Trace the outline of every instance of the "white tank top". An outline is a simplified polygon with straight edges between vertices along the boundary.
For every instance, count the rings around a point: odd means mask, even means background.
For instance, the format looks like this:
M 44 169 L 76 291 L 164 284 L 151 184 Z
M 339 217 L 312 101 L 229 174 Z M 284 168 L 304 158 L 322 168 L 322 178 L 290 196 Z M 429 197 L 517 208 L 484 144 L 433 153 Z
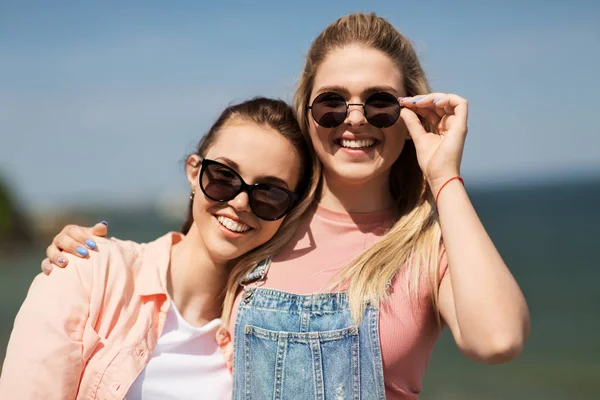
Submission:
M 216 332 L 222 323 L 220 319 L 213 320 L 201 327 L 195 327 L 185 321 L 171 300 L 171 306 L 167 314 L 163 330 L 149 362 L 132 385 L 126 395 L 125 400 L 161 400 L 165 399 L 194 400 L 203 398 L 210 399 L 231 399 L 232 389 L 232 378 L 216 341 Z

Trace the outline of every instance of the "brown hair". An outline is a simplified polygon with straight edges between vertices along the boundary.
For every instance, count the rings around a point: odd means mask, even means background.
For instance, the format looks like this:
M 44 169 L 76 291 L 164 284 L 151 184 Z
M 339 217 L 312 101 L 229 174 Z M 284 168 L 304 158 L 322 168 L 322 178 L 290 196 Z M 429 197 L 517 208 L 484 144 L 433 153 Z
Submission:
M 417 161 L 416 150 L 412 141 L 407 141 L 399 157 L 392 166 L 390 174 L 390 192 L 396 200 L 396 205 L 400 218 L 385 236 L 355 259 L 336 276 L 334 283 L 347 286 L 353 315 L 357 321 L 360 317 L 366 300 L 376 302 L 387 299 L 388 285 L 404 264 L 412 269 L 414 279 L 408 281 L 409 287 L 414 294 L 424 267 L 428 272 L 430 284 L 437 289 L 441 235 L 432 195 Z M 430 92 L 426 76 L 411 42 L 397 31 L 388 21 L 373 14 L 354 13 L 339 19 L 327 27 L 313 42 L 306 57 L 306 62 L 293 102 L 302 129 L 308 133 L 309 128 L 307 107 L 313 88 L 315 77 L 320 66 L 331 51 L 355 44 L 381 51 L 393 61 L 401 72 L 406 96 L 413 96 Z M 432 300 L 435 308 L 438 302 L 437 290 L 433 290 Z M 427 129 L 433 129 L 426 122 L 422 121 Z
M 316 158 L 306 139 L 305 135 L 300 128 L 292 108 L 283 101 L 261 97 L 257 97 L 250 100 L 227 107 L 200 141 L 194 153 L 204 157 L 210 147 L 223 127 L 228 123 L 234 120 L 238 120 L 251 122 L 274 129 L 286 138 L 294 147 L 301 160 L 300 179 L 295 191 L 300 197 L 297 203 L 284 219 L 275 236 L 265 243 L 233 261 L 226 289 L 224 304 L 223 320 L 228 321 L 235 297 L 240 287 L 241 280 L 261 261 L 276 254 L 292 237 L 299 225 L 301 216 L 313 201 L 319 179 L 313 178 L 320 176 L 319 164 L 315 162 Z M 192 206 L 194 200 L 190 200 L 187 218 L 181 229 L 182 233 L 187 234 L 193 222 Z

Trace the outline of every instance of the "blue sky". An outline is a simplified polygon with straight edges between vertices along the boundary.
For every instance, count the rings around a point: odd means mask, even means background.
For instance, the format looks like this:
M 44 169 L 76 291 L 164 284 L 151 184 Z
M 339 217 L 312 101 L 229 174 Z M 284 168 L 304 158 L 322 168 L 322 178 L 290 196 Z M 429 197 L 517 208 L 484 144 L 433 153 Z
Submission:
M 465 1 L 337 1 L 185 2 L 46 2 L 0 1 L 0 172 L 7 177 L 28 208 L 44 208 L 88 202 L 119 202 L 176 197 L 187 190 L 181 161 L 227 104 L 260 94 L 290 100 L 310 42 L 328 24 L 351 11 L 374 11 L 391 22 L 414 42 L 435 90 L 458 93 L 470 101 L 470 127 L 462 170 L 467 182 L 492 184 L 510 181 L 524 182 L 579 175 L 600 176 L 600 129 L 597 121 L 600 91 L 600 3 L 593 1 L 548 2 L 542 1 L 469 2 Z

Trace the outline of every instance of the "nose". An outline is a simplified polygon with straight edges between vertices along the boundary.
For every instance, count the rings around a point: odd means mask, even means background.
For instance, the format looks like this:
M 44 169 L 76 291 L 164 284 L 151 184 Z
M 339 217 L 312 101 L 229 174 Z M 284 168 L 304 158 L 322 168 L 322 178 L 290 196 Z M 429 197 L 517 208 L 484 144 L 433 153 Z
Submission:
M 237 211 L 239 211 L 250 212 L 251 210 L 249 204 L 249 200 L 248 193 L 245 191 L 241 191 L 237 196 L 229 201 L 227 203 Z
M 361 104 L 348 104 L 348 110 L 346 118 L 344 122 L 346 124 L 353 127 L 358 127 L 363 125 L 367 123 L 365 116 L 364 110 L 364 106 Z

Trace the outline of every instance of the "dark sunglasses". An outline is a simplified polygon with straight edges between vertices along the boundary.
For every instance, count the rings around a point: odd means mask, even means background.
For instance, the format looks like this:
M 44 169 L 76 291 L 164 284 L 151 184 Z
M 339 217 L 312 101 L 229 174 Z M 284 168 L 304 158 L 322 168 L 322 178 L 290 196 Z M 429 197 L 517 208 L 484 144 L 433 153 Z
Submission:
M 347 103 L 340 94 L 333 92 L 326 92 L 317 96 L 313 101 L 309 108 L 316 123 L 325 128 L 333 128 L 339 126 L 346 120 L 350 106 L 362 106 L 365 118 L 373 126 L 379 128 L 386 128 L 392 126 L 399 118 L 401 106 L 395 96 L 386 92 L 377 92 L 370 95 L 366 100 L 364 104 L 358 103 Z
M 293 207 L 299 196 L 295 193 L 279 186 L 273 184 L 261 183 L 250 185 L 244 182 L 242 178 L 235 170 L 228 166 L 215 161 L 200 157 L 202 165 L 199 177 L 199 182 L 201 190 L 209 199 L 219 202 L 225 202 L 233 199 L 240 193 L 245 191 L 248 195 L 250 209 L 258 218 L 269 221 L 274 221 L 283 217 Z

